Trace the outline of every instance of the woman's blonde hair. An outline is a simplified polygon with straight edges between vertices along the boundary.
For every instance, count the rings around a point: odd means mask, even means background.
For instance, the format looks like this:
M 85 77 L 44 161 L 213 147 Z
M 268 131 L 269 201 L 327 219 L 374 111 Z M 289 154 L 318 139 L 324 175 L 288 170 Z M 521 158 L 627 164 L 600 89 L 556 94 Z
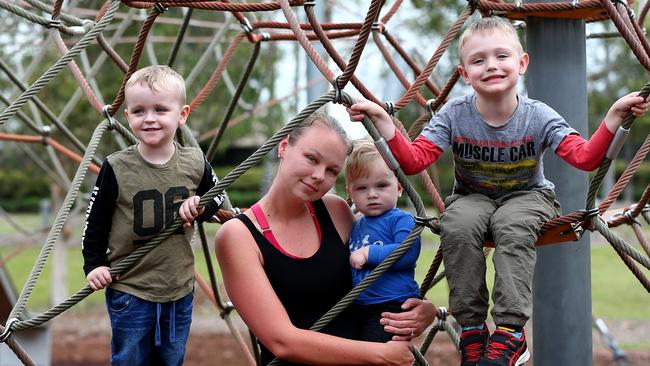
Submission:
M 349 155 L 352 150 L 352 144 L 345 131 L 337 120 L 329 115 L 318 112 L 314 112 L 290 132 L 288 136 L 288 142 L 292 145 L 300 138 L 307 129 L 317 124 L 324 126 L 337 133 L 344 143 L 346 147 L 346 155 Z

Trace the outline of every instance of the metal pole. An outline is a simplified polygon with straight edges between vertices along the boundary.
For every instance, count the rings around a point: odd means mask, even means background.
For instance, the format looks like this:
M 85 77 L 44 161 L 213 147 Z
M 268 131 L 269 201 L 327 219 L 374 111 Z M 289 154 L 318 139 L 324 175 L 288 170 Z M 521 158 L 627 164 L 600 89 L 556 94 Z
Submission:
M 590 239 L 587 233 L 580 241 L 538 248 L 533 288 L 534 307 L 533 314 L 534 365 L 570 365 L 575 366 L 592 365 L 591 298 L 590 267 Z M 584 136 L 588 136 L 587 111 L 585 25 L 584 20 L 574 20 L 539 18 L 527 18 L 527 46 L 531 62 L 527 72 L 528 92 L 530 97 L 544 102 L 553 108 Z M 555 183 L 557 197 L 565 213 L 584 208 L 588 185 L 588 175 L 570 166 L 549 151 L 544 160 L 546 178 Z

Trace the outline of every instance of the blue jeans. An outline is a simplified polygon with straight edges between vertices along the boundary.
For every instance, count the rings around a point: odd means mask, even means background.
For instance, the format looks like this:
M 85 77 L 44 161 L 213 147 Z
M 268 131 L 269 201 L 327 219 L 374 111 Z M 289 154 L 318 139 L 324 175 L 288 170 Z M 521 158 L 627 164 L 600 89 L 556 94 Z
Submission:
M 112 327 L 111 354 L 111 365 L 120 366 L 163 365 L 169 366 L 176 365 L 182 365 L 192 318 L 192 310 L 193 292 L 176 301 L 164 303 L 157 303 L 144 300 L 132 295 L 106 287 L 106 304 Z

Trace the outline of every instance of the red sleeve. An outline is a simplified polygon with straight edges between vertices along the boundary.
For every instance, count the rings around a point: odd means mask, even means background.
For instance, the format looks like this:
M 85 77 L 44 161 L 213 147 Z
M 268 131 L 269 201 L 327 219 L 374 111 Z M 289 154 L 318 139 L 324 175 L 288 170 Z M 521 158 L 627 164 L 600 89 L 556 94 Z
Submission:
M 579 169 L 587 171 L 595 170 L 601 163 L 614 136 L 607 128 L 604 122 L 603 122 L 589 140 L 586 140 L 579 135 L 567 135 L 561 142 L 556 150 L 556 154 L 571 165 Z
M 410 175 L 418 173 L 436 161 L 442 155 L 443 150 L 425 137 L 421 135 L 414 140 L 412 144 L 396 129 L 395 135 L 388 143 L 390 148 L 405 174 Z

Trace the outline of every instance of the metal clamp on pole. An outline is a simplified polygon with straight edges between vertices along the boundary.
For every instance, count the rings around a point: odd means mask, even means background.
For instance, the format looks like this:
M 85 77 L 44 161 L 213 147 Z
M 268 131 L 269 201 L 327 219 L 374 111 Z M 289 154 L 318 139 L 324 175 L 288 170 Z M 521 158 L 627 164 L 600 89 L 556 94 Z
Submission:
M 229 301 L 227 301 L 224 303 L 224 307 L 223 309 L 220 313 L 221 318 L 224 319 L 235 309 L 233 304 Z
M 340 104 L 342 103 L 342 91 L 339 85 L 339 79 L 341 75 L 339 75 L 334 78 L 331 81 L 332 86 L 335 93 L 331 103 Z
M 446 308 L 444 307 L 439 307 L 438 310 L 438 319 L 435 325 L 436 328 L 439 329 L 444 329 L 443 324 L 446 320 L 447 314 L 448 313 Z
M 396 110 L 395 105 L 392 101 L 389 101 L 385 102 L 385 109 L 388 114 L 392 117 L 394 117 L 396 113 Z
M 116 126 L 116 123 L 114 119 L 110 113 L 111 111 L 111 105 L 107 105 L 103 106 L 102 111 L 104 115 L 108 122 L 108 129 L 110 130 L 114 130 Z
M 620 151 L 630 131 L 629 129 L 626 129 L 621 126 L 620 125 L 610 145 L 606 154 L 606 158 L 611 159 L 609 160 L 614 160 Z
M 42 140 L 43 145 L 48 145 L 48 138 L 50 137 L 51 133 L 51 127 L 49 126 L 43 126 L 41 130 Z
M 375 146 L 382 157 L 388 166 L 393 172 L 400 168 L 400 166 L 388 146 L 386 141 L 383 137 L 378 140 L 374 142 Z
M 254 29 L 253 28 L 250 22 L 247 18 L 244 17 L 242 22 L 240 22 L 240 26 L 243 30 L 244 32 L 248 33 L 252 33 Z
M 436 114 L 436 112 L 434 108 L 435 103 L 436 99 L 429 99 L 426 104 L 427 104 L 428 109 L 432 117 Z
M 163 14 L 169 9 L 163 5 L 159 2 L 155 2 L 153 6 L 159 13 Z
M 12 318 L 7 321 L 4 331 L 0 334 L 0 342 L 4 343 L 8 338 L 12 335 L 13 331 L 11 328 L 13 324 L 20 320 L 17 318 Z
M 87 33 L 95 24 L 95 22 L 91 20 L 87 19 L 82 20 L 82 25 L 68 27 L 68 30 L 74 35 L 83 35 Z

